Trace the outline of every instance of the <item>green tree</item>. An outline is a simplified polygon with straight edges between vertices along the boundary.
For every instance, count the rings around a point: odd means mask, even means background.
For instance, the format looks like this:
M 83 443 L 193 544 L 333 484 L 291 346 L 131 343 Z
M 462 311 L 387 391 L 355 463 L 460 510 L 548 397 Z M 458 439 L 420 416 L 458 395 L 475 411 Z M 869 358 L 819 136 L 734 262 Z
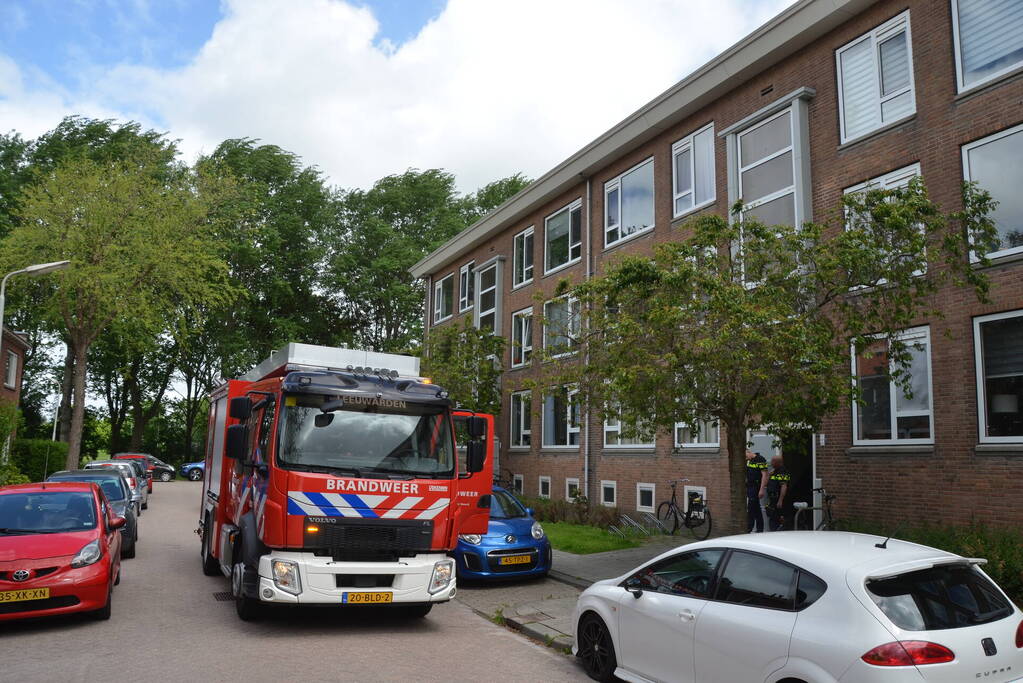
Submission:
M 521 173 L 517 173 L 511 176 L 491 182 L 463 198 L 460 202 L 464 222 L 466 227 L 470 226 L 488 214 L 529 185 L 531 181 Z
M 709 214 L 690 222 L 691 238 L 657 246 L 652 256 L 626 256 L 608 267 L 605 275 L 578 286 L 573 293 L 582 302 L 583 331 L 578 342 L 587 363 L 559 360 L 550 381 L 576 383 L 591 411 L 604 418 L 620 414 L 626 432 L 637 425 L 670 434 L 677 422 L 695 427 L 702 421 L 717 421 L 727 432 L 731 517 L 736 527 L 745 519 L 744 460 L 748 430 L 767 426 L 776 432 L 799 425 L 818 428 L 822 417 L 837 410 L 843 401 L 859 399 L 849 368 L 850 346 L 860 355 L 876 349 L 879 340 L 890 356 L 892 380 L 909 393 L 907 368 L 912 352 L 899 333 L 927 316 L 938 316 L 933 297 L 947 282 L 969 287 L 984 300 L 988 279 L 969 263 L 969 244 L 989 244 L 994 235 L 988 195 L 964 188 L 964 210 L 947 216 L 930 201 L 920 181 L 902 189 L 876 190 L 846 197 L 843 208 L 825 224 L 808 223 L 800 227 L 765 226 L 743 215 L 737 206 L 733 221 Z
M 501 372 L 500 360 L 505 347 L 505 339 L 478 328 L 474 325 L 470 316 L 465 316 L 461 325 L 453 324 L 431 329 L 427 340 L 422 372 L 440 386 L 447 390 L 452 400 L 459 407 L 479 412 L 498 415 L 501 408 L 500 380 Z
M 202 178 L 180 167 L 172 174 L 163 174 L 161 160 L 144 153 L 127 161 L 98 162 L 85 158 L 72 158 L 57 165 L 42 181 L 24 190 L 19 224 L 3 242 L 4 265 L 70 259 L 72 266 L 53 275 L 56 285 L 44 304 L 44 312 L 53 324 L 61 326 L 74 358 L 72 419 L 67 464 L 72 469 L 79 464 L 85 409 L 86 360 L 91 345 L 115 320 L 136 320 L 142 328 L 153 329 L 178 312 L 202 303 L 224 303 L 232 297 L 226 266 L 219 256 L 221 249 L 213 238 L 208 221 L 213 194 L 203 191 Z

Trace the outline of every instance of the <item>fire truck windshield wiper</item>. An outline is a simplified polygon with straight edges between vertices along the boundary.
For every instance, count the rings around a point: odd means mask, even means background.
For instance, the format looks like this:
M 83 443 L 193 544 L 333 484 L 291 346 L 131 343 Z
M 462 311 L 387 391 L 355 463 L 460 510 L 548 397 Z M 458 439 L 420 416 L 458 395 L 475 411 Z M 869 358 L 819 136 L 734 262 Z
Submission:
M 406 470 L 386 468 L 374 467 L 372 471 L 376 473 L 382 473 L 392 475 L 388 478 L 395 479 L 412 479 L 416 473 L 411 473 Z

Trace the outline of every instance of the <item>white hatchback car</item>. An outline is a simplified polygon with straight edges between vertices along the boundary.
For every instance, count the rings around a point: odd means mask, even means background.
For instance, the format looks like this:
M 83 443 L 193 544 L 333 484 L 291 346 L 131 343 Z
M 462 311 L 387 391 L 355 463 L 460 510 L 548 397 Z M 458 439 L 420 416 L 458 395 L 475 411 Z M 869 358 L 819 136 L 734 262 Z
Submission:
M 591 678 L 604 680 L 741 683 L 965 682 L 978 680 L 1003 683 L 1023 680 L 1023 614 L 979 567 L 985 561 L 966 558 L 921 545 L 867 535 L 833 531 L 799 531 L 726 537 L 694 543 L 663 554 L 628 575 L 595 583 L 581 594 L 574 614 L 575 634 L 573 648 Z

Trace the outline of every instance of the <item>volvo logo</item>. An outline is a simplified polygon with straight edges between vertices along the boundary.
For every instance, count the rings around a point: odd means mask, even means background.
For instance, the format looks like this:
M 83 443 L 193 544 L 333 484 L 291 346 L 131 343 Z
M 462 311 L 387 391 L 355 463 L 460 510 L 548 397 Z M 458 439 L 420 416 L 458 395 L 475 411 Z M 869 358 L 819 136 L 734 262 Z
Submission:
M 505 542 L 510 544 L 515 542 L 517 538 L 513 535 L 509 534 L 505 536 Z
M 27 580 L 30 576 L 30 571 L 26 569 L 20 569 L 15 571 L 12 575 L 12 579 L 19 582 Z

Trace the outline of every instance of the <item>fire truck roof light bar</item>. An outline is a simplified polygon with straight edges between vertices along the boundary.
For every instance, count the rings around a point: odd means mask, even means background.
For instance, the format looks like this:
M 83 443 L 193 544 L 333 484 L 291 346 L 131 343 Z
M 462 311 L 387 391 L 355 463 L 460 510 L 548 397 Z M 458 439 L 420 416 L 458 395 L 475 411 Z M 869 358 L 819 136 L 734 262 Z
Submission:
M 358 374 L 377 375 L 383 378 L 395 379 L 399 377 L 419 379 L 419 358 L 395 354 L 293 343 L 289 343 L 272 354 L 268 358 L 251 370 L 242 375 L 240 379 L 248 381 L 254 381 L 285 373 L 291 370 L 326 370 L 343 372 L 354 371 Z

